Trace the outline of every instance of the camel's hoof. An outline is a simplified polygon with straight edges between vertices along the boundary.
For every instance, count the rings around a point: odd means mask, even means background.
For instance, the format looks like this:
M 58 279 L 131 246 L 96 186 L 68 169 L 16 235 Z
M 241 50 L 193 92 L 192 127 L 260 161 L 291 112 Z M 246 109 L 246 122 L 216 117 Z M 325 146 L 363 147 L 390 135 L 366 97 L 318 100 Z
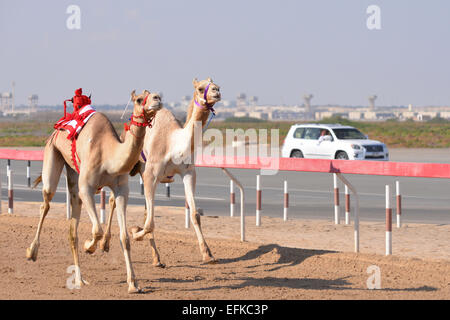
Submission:
M 84 249 L 86 253 L 93 254 L 95 252 L 96 248 L 95 241 L 92 245 L 91 242 L 93 241 L 89 240 L 86 240 L 84 244 Z
M 133 227 L 130 229 L 131 235 L 132 233 L 133 240 L 138 241 L 142 241 L 144 238 L 145 234 L 141 235 L 137 233 L 141 232 L 143 229 L 141 227 L 135 226 L 137 227 Z
M 109 252 L 110 246 L 109 248 L 110 239 L 107 239 L 103 238 L 100 243 L 100 249 L 104 252 Z
M 129 285 L 128 292 L 129 294 L 133 294 L 142 293 L 142 289 L 134 283 Z
M 37 260 L 38 248 L 37 246 L 32 246 L 29 248 L 27 248 L 26 252 L 26 256 L 28 260 L 36 261 Z
M 158 263 L 154 263 L 153 266 L 156 267 L 161 268 L 165 268 L 166 266 L 166 265 L 160 262 L 156 262 Z
M 204 258 L 203 260 L 203 264 L 217 264 L 218 262 L 218 260 L 211 256 L 211 257 Z

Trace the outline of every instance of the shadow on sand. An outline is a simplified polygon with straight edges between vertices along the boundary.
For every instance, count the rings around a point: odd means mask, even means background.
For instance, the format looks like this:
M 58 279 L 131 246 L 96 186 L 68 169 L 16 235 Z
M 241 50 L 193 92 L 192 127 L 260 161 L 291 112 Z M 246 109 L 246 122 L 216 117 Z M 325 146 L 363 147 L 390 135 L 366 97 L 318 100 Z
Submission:
M 275 266 L 267 271 L 274 271 L 286 267 L 290 267 L 298 265 L 306 259 L 310 257 L 330 253 L 336 253 L 336 251 L 318 250 L 301 249 L 297 248 L 283 247 L 276 244 L 269 244 L 265 245 L 262 245 L 255 249 L 248 252 L 242 256 L 234 258 L 226 259 L 221 259 L 217 262 L 220 264 L 226 264 L 230 263 L 246 261 L 255 260 L 264 255 L 273 252 L 279 255 L 277 262 L 259 264 L 254 266 L 250 266 L 246 268 L 252 268 L 263 265 L 270 265 Z
M 347 280 L 351 275 L 335 279 L 303 278 L 291 278 L 271 276 L 259 278 L 246 276 L 242 277 L 233 277 L 227 274 L 227 278 L 217 278 L 218 281 L 234 282 L 238 281 L 241 283 L 236 283 L 221 285 L 214 285 L 207 287 L 186 289 L 186 291 L 197 291 L 227 289 L 239 289 L 249 287 L 265 287 L 313 290 L 369 290 L 365 287 L 365 283 L 355 287 L 355 284 Z M 246 261 L 253 261 L 255 264 L 245 267 L 248 269 L 264 266 L 271 266 L 266 271 L 270 272 L 298 265 L 308 258 L 314 256 L 330 253 L 337 253 L 336 251 L 318 250 L 312 250 L 295 248 L 283 247 L 276 244 L 267 244 L 250 251 L 239 257 L 224 259 L 219 259 L 218 265 L 228 264 Z M 415 291 L 419 292 L 436 291 L 437 288 L 425 286 L 414 288 L 383 288 L 375 291 L 402 292 L 400 291 Z M 173 282 L 192 283 L 204 280 L 201 276 L 196 279 L 173 279 L 167 278 L 159 279 L 160 282 Z M 270 253 L 275 253 L 278 257 L 276 262 L 264 262 L 258 261 L 262 256 Z M 252 274 L 250 270 L 245 273 Z

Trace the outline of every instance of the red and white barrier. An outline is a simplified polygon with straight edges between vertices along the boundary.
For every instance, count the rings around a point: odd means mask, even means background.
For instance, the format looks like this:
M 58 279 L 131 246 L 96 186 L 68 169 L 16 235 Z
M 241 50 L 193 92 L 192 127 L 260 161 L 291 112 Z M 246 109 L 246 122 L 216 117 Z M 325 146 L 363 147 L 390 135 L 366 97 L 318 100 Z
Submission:
M 396 202 L 397 208 L 396 212 L 397 222 L 397 228 L 400 228 L 401 226 L 401 218 L 402 210 L 401 201 L 400 186 L 399 181 L 396 181 Z
M 348 225 L 350 224 L 350 196 L 349 192 L 348 187 L 349 186 L 345 185 L 345 224 Z
M 337 178 L 336 173 L 333 173 L 334 191 L 334 204 L 335 220 L 334 218 L 335 224 L 339 224 L 340 223 L 339 210 L 339 191 L 337 183 Z
M 389 185 L 386 185 L 386 255 L 391 255 L 392 253 L 392 210 L 390 204 L 390 189 Z
M 355 189 L 343 176 L 343 174 L 355 174 L 388 176 L 407 177 L 440 178 L 450 179 L 450 164 L 445 163 L 420 163 L 369 161 L 358 161 L 356 166 L 355 161 L 315 159 L 252 157 L 234 157 L 212 156 L 203 155 L 196 158 L 195 165 L 198 167 L 208 167 L 221 168 L 233 179 L 231 173 L 226 169 L 267 169 L 283 171 L 292 171 L 315 172 L 330 173 L 337 174 L 340 180 L 344 182 L 355 196 L 354 225 L 355 252 L 359 252 L 359 197 Z M 26 150 L 0 149 L 0 159 L 18 160 L 43 161 L 43 150 Z M 235 182 L 241 190 L 241 240 L 245 241 L 245 231 L 244 194 L 242 186 L 235 179 Z M 386 221 L 390 239 L 387 243 L 392 242 L 392 209 L 389 208 L 391 218 Z M 187 215 L 186 224 L 189 225 L 189 206 L 185 204 Z M 398 215 L 401 216 L 401 199 L 398 203 Z M 12 177 L 8 181 L 8 189 L 12 189 Z M 10 161 L 8 161 L 8 168 L 10 168 Z M 397 218 L 401 225 L 400 217 Z M 392 251 L 392 243 L 389 249 Z M 267 163 L 273 165 L 268 167 Z M 400 190 L 397 195 L 400 196 Z M 388 209 L 386 214 L 389 215 Z
M 260 175 L 257 175 L 256 178 L 256 226 L 260 226 L 261 224 L 261 204 L 262 200 L 261 198 L 262 194 L 260 182 Z
M 106 200 L 106 192 L 104 188 L 102 188 L 100 194 L 100 223 L 105 224 L 106 220 L 106 212 L 105 208 Z
M 283 220 L 286 221 L 287 221 L 288 217 L 289 199 L 288 187 L 288 183 L 286 179 L 284 182 L 284 203 L 283 216 Z
M 234 185 L 234 181 L 232 180 L 230 180 L 230 217 L 234 217 L 235 207 L 235 198 Z

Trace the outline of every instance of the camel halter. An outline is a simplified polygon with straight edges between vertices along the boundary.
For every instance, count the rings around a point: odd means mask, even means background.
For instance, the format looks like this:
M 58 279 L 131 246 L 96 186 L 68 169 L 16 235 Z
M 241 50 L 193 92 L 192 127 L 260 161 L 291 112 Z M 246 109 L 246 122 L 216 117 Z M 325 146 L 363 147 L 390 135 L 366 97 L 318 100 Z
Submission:
M 207 101 L 207 95 L 209 88 L 211 84 L 211 82 L 209 82 L 205 89 L 204 95 L 205 107 L 211 111 L 214 116 L 215 116 L 215 111 L 213 107 L 213 104 L 209 104 Z M 194 99 L 194 103 L 200 108 L 203 109 L 204 107 Z
M 207 109 L 211 111 L 211 116 L 210 116 L 206 125 L 202 132 L 204 132 L 206 131 L 212 119 L 216 116 L 215 111 L 213 107 L 213 104 L 208 104 L 207 99 L 207 95 L 211 82 L 209 82 L 205 89 L 204 96 L 205 105 Z M 203 109 L 204 107 L 194 99 L 194 103 L 200 108 Z
M 134 125 L 140 127 L 152 127 L 152 122 L 154 118 L 155 117 L 148 119 L 145 114 L 145 105 L 147 101 L 147 99 L 150 94 L 148 94 L 145 98 L 142 104 L 142 114 L 136 117 L 133 113 L 130 119 L 130 124 L 124 123 L 124 127 L 125 131 L 130 131 L 131 134 L 136 137 L 131 131 L 130 129 L 132 125 Z M 137 119 L 138 118 L 143 118 L 145 122 L 138 122 L 133 119 Z

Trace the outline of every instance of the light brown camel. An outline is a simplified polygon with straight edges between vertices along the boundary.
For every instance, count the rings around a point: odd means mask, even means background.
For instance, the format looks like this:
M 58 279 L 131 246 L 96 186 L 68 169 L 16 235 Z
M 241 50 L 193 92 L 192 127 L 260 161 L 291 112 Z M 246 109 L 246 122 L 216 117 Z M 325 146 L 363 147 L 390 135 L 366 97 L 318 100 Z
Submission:
M 193 79 L 194 91 L 193 97 L 188 108 L 186 123 L 183 128 L 170 111 L 164 108 L 159 112 L 152 129 L 146 131 L 143 151 L 147 161 L 141 157 L 140 161 L 132 171 L 139 172 L 143 178 L 146 203 L 147 208 L 144 228 L 136 227 L 131 228 L 134 240 L 142 240 L 146 234 L 150 234 L 150 242 L 153 258 L 153 265 L 163 267 L 154 239 L 154 201 L 155 191 L 158 183 L 172 182 L 174 174 L 179 174 L 182 178 L 184 184 L 186 200 L 190 209 L 190 218 L 195 230 L 204 262 L 212 263 L 216 261 L 213 256 L 205 240 L 201 229 L 200 216 L 197 211 L 194 197 L 196 180 L 196 173 L 194 163 L 194 128 L 196 124 L 204 127 L 215 103 L 221 100 L 220 88 L 209 79 L 200 81 Z M 106 252 L 109 248 L 110 230 L 113 212 L 115 207 L 114 199 L 110 197 L 110 215 L 105 233 L 100 245 Z M 179 159 L 184 159 L 190 156 L 190 164 L 180 163 Z
M 130 255 L 130 244 L 126 226 L 126 208 L 129 194 L 128 179 L 129 173 L 138 160 L 143 146 L 146 127 L 162 107 L 160 96 L 144 90 L 142 94 L 136 95 L 134 90 L 131 94 L 131 98 L 134 102 L 133 117 L 129 130 L 125 132 L 123 143 L 119 138 L 113 126 L 106 116 L 101 113 L 95 112 L 79 134 L 77 141 L 77 153 L 80 160 L 79 167 L 79 175 L 75 170 L 71 154 L 71 141 L 67 139 L 67 131 L 55 131 L 47 141 L 44 151 L 44 157 L 42 175 L 35 181 L 35 187 L 41 180 L 43 184 L 43 203 L 40 209 L 40 219 L 35 237 L 26 254 L 27 258 L 35 261 L 38 253 L 40 234 L 43 222 L 50 208 L 49 204 L 55 193 L 64 164 L 66 167 L 72 212 L 70 223 L 69 240 L 76 270 L 75 279 L 77 285 L 88 284 L 82 278 L 79 266 L 77 229 L 78 227 L 82 202 L 86 206 L 92 225 L 92 240 L 86 240 L 84 246 L 85 252 L 92 253 L 96 250 L 97 242 L 103 237 L 103 232 L 97 216 L 94 197 L 96 191 L 105 186 L 109 187 L 114 195 L 118 210 L 118 222 L 120 229 L 120 241 L 126 262 L 127 274 L 128 292 L 132 293 L 140 291 L 135 278 Z

